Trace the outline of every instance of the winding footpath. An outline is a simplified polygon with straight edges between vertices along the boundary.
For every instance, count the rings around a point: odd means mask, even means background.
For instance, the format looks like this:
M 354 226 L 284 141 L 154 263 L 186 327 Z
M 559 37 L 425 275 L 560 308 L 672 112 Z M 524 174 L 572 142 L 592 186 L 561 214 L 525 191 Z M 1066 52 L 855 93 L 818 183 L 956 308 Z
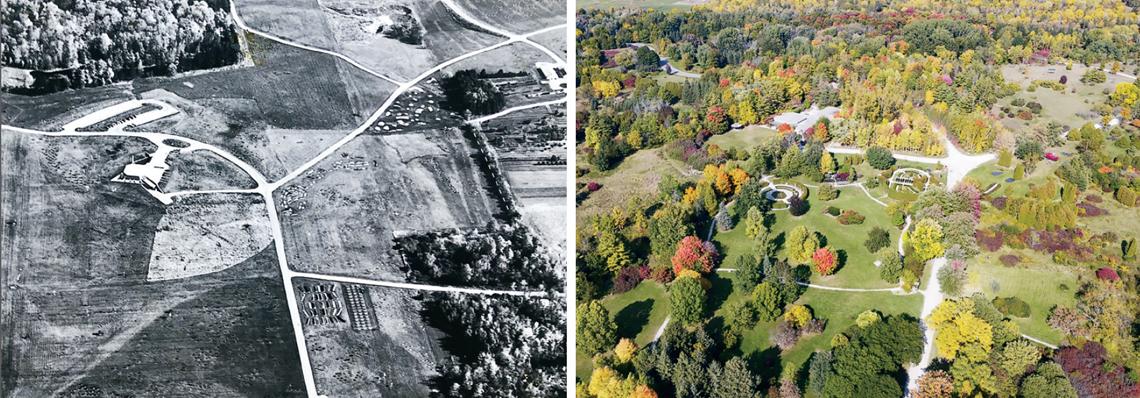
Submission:
M 178 149 L 188 151 L 207 150 L 232 163 L 252 178 L 257 184 L 255 189 L 238 189 L 187 191 L 168 193 L 170 197 L 202 194 L 227 193 L 260 194 L 266 205 L 280 271 L 308 397 L 321 397 L 317 391 L 293 282 L 294 277 L 426 291 L 490 295 L 506 295 L 540 297 L 563 297 L 565 293 L 553 293 L 545 291 L 517 291 L 431 285 L 384 281 L 361 278 L 294 271 L 288 266 L 281 223 L 273 194 L 275 190 L 301 175 L 363 133 L 383 115 L 398 97 L 442 69 L 469 58 L 515 43 L 524 43 L 538 48 L 558 62 L 564 62 L 548 49 L 530 40 L 530 36 L 565 28 L 565 24 L 549 27 L 521 35 L 514 35 L 473 19 L 464 11 L 449 0 L 444 0 L 445 4 L 461 17 L 482 28 L 510 38 L 505 41 L 449 59 L 422 73 L 411 81 L 401 82 L 370 69 L 343 54 L 300 44 L 265 33 L 248 26 L 241 18 L 235 3 L 231 1 L 231 13 L 238 28 L 283 44 L 336 57 L 368 73 L 398 85 L 379 108 L 357 128 L 310 160 L 281 179 L 271 182 L 254 167 L 222 148 L 185 137 L 162 133 L 122 131 L 118 129 L 102 132 L 76 132 L 76 128 L 100 122 L 137 106 L 115 105 L 126 109 L 103 109 L 71 123 L 63 131 L 53 132 L 3 125 L 0 129 L 21 133 L 49 136 L 99 136 L 144 138 L 162 147 L 163 141 L 172 139 L 188 143 L 187 147 Z M 516 107 L 491 115 L 472 120 L 467 123 L 476 124 L 520 110 L 568 102 L 564 99 Z M 163 109 L 170 105 L 163 104 L 154 104 Z

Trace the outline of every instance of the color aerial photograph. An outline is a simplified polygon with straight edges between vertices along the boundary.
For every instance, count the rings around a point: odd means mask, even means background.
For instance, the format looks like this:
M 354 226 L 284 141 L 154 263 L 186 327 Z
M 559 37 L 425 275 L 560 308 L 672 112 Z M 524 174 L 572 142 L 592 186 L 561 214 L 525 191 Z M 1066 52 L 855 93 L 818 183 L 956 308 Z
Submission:
M 5 0 L 0 8 L 3 90 L 0 101 L 0 397 L 563 397 L 567 395 L 567 272 L 569 110 L 567 2 L 558 0 Z
M 576 17 L 576 109 L 575 392 L 578 397 L 769 397 L 949 398 L 953 397 L 1112 398 L 1140 397 L 1140 295 L 1138 291 L 1140 219 L 1140 3 L 1134 0 L 708 0 L 595 0 L 579 2 Z

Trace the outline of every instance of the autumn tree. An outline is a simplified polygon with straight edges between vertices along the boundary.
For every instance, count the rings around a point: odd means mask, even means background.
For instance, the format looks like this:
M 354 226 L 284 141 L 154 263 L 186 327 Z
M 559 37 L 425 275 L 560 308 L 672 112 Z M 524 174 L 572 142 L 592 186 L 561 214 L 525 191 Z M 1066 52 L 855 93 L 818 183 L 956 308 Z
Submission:
M 638 349 L 638 345 L 628 338 L 621 338 L 614 349 L 614 353 L 617 360 L 622 363 L 626 363 L 631 360 Z
M 784 243 L 785 253 L 789 260 L 801 264 L 806 263 L 811 260 L 814 253 L 820 246 L 819 240 L 815 233 L 811 231 L 805 226 L 799 225 L 788 232 Z
M 788 307 L 783 317 L 784 321 L 798 329 L 805 327 L 813 318 L 811 310 L 806 306 L 797 304 Z
M 676 251 L 672 259 L 672 264 L 674 268 L 674 273 L 679 275 L 682 270 L 689 269 L 704 273 L 710 273 L 717 259 L 717 252 L 714 246 L 709 242 L 704 242 L 695 236 L 690 235 L 685 237 L 678 243 Z
M 827 248 L 819 248 L 812 253 L 812 263 L 816 272 L 824 277 L 830 275 L 835 271 L 837 264 L 837 256 L 834 250 Z
M 941 370 L 927 371 L 917 380 L 917 389 L 913 391 L 912 398 L 951 398 L 954 391 L 953 382 L 949 374 Z
M 820 158 L 820 164 L 819 168 L 821 173 L 825 175 L 831 174 L 835 172 L 836 168 L 836 163 L 830 152 L 824 150 Z
M 941 225 L 933 219 L 928 218 L 924 218 L 916 224 L 913 231 L 906 233 L 904 240 L 913 248 L 913 254 L 922 261 L 926 261 L 942 255 L 944 250 L 942 244 L 943 233 Z

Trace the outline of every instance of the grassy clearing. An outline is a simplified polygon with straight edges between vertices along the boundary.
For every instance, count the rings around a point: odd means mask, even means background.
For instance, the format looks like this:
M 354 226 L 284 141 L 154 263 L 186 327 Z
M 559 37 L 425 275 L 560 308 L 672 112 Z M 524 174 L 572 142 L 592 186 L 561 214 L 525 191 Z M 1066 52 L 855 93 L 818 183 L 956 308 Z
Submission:
M 841 189 L 838 198 L 824 203 L 809 195 L 810 210 L 801 217 L 792 217 L 788 211 L 774 211 L 776 221 L 772 228 L 773 235 L 780 236 L 798 225 L 805 225 L 811 230 L 821 232 L 826 238 L 827 246 L 841 253 L 841 259 L 846 256 L 839 269 L 835 274 L 825 277 L 813 275 L 810 282 L 828 286 L 855 288 L 877 288 L 892 287 L 892 285 L 880 279 L 878 270 L 873 264 L 876 255 L 868 252 L 863 243 L 872 228 L 876 226 L 888 231 L 891 235 L 892 242 L 898 239 L 899 232 L 890 223 L 883 206 L 870 200 L 863 191 L 856 188 Z M 717 234 L 714 238 L 722 250 L 727 266 L 733 266 L 736 258 L 751 252 L 749 238 L 745 237 L 743 223 L 730 231 Z M 824 213 L 825 209 L 831 205 L 843 210 L 852 209 L 866 217 L 864 223 L 859 225 L 841 225 L 836 218 Z
M 975 181 L 979 188 L 983 190 L 993 182 L 1002 185 L 994 192 L 998 195 L 1023 195 L 1027 193 L 1031 184 L 1038 184 L 1045 183 L 1048 177 L 1053 175 L 1056 170 L 1071 156 L 1067 156 L 1063 153 L 1076 154 L 1076 143 L 1070 142 L 1063 146 L 1046 148 L 1044 152 L 1053 152 L 1062 158 L 1056 162 L 1045 159 L 1038 161 L 1033 171 L 1028 173 L 1020 180 L 1009 183 L 1005 182 L 1006 178 L 1012 178 L 1014 169 L 1019 161 L 1014 160 L 1010 168 L 999 167 L 996 160 L 985 163 L 968 173 L 966 178 Z M 992 172 L 1003 172 L 995 177 Z
M 789 350 L 778 354 L 783 367 L 801 367 L 815 350 L 824 350 L 830 348 L 830 341 L 834 336 L 852 325 L 859 313 L 869 309 L 874 309 L 884 314 L 897 314 L 906 313 L 917 317 L 921 307 L 921 296 L 915 295 L 904 296 L 878 292 L 870 293 L 839 292 L 815 289 L 808 289 L 796 303 L 811 307 L 814 317 L 827 320 L 827 324 L 822 334 L 805 338 Z M 737 349 L 739 352 L 729 351 L 730 355 L 754 356 L 762 360 L 778 352 L 778 348 L 770 342 L 770 331 L 777 322 L 762 322 L 744 335 Z M 750 299 L 750 292 L 743 292 L 735 285 L 726 281 L 718 283 L 718 278 L 714 278 L 713 290 L 710 294 L 712 304 L 718 306 L 714 314 L 714 322 L 723 322 L 723 309 L 728 303 Z M 778 375 L 780 369 L 776 369 L 773 374 Z
M 610 295 L 602 299 L 602 304 L 610 313 L 618 325 L 618 337 L 633 338 L 639 347 L 643 347 L 649 344 L 657 330 L 671 313 L 671 306 L 665 285 L 652 281 L 644 281 L 635 288 L 625 293 Z M 579 352 L 576 362 L 577 377 L 584 380 L 588 379 L 593 367 L 591 358 Z
M 971 260 L 968 268 L 969 278 L 965 293 L 970 294 L 977 292 L 983 293 L 987 298 L 1015 296 L 1028 303 L 1031 309 L 1029 318 L 1012 318 L 1021 328 L 1022 333 L 1056 344 L 1060 343 L 1064 337 L 1060 332 L 1048 326 L 1046 320 L 1052 308 L 1057 305 L 1075 305 L 1075 292 L 1079 286 L 1077 274 L 1073 267 L 1067 267 L 1053 263 L 1047 254 L 1033 252 L 1027 250 L 1015 251 L 1007 248 L 993 253 L 984 253 Z M 1004 267 L 998 260 L 999 255 L 1015 253 L 1022 257 L 1022 263 L 1014 267 Z
M 579 225 L 583 225 L 589 216 L 609 211 L 613 208 L 623 206 L 631 197 L 655 197 L 658 192 L 658 184 L 665 175 L 673 176 L 679 180 L 694 181 L 699 177 L 698 173 L 679 161 L 666 158 L 661 148 L 637 151 L 622 161 L 616 168 L 605 172 L 592 172 L 578 179 L 581 182 L 598 182 L 602 187 L 579 204 L 576 215 Z
M 1090 67 L 1074 64 L 1072 70 L 1065 70 L 1065 65 L 1007 65 L 1002 67 L 1002 73 L 1006 81 L 1020 84 L 1022 88 L 1016 95 L 1003 99 L 996 104 L 994 109 L 1009 105 L 1014 98 L 1020 98 L 1026 101 L 1034 101 L 1043 105 L 1040 115 L 1029 121 L 1012 118 L 1003 119 L 1003 124 L 1014 131 L 1033 131 L 1051 121 L 1077 129 L 1086 122 L 1097 122 L 1099 118 L 1086 119 L 1081 115 L 1090 113 L 1093 105 L 1103 102 L 1107 97 L 1101 92 L 1106 88 L 1111 90 L 1116 83 L 1128 81 L 1124 78 L 1110 73 L 1105 83 L 1089 85 L 1080 82 L 1080 78 Z M 1036 80 L 1059 81 L 1062 75 L 1068 78 L 1065 91 L 1060 92 L 1039 86 L 1034 93 L 1026 91 L 1031 82 Z
M 737 148 L 743 150 L 750 150 L 758 146 L 766 140 L 772 137 L 778 137 L 779 133 L 775 130 L 764 126 L 756 125 L 751 125 L 741 129 L 733 130 L 723 134 L 714 136 L 709 139 L 706 143 L 717 145 L 723 149 Z

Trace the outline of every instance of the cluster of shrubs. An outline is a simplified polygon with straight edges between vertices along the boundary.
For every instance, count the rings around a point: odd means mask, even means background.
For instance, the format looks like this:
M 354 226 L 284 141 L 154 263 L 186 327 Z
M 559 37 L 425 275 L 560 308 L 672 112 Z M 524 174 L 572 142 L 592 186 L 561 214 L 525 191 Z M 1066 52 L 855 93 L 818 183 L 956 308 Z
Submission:
M 1031 101 L 1027 103 L 1022 98 L 1016 98 L 1011 102 L 1010 106 L 1003 106 L 1000 108 L 1003 115 L 1010 118 L 1016 117 L 1023 120 L 1032 120 L 1035 116 L 1040 114 L 1042 110 L 1041 104 Z
M 792 216 L 796 216 L 797 217 L 807 213 L 810 207 L 809 203 L 805 200 L 797 196 L 794 196 L 789 199 L 788 209 Z
M 704 145 L 705 141 L 711 136 L 707 132 L 703 132 L 697 137 L 689 139 L 684 139 L 675 141 L 665 146 L 665 153 L 668 158 L 680 160 L 693 168 L 699 170 L 703 169 L 706 165 L 711 164 L 716 165 L 721 164 L 730 159 L 739 159 L 745 157 L 738 150 L 734 148 L 728 151 L 724 150 L 716 145 Z
M 674 278 L 673 271 L 668 267 L 662 267 L 654 268 L 647 265 L 623 267 L 614 278 L 612 282 L 612 291 L 615 293 L 623 293 L 633 289 L 639 285 L 643 280 L 653 280 L 665 284 L 671 282 Z
M 889 232 L 879 227 L 874 227 L 870 232 L 867 239 L 865 240 L 864 245 L 870 253 L 874 253 L 890 245 L 890 241 Z
M 999 257 L 999 261 L 1006 267 L 1011 267 L 1015 266 L 1020 263 L 1020 257 L 1016 255 L 1011 254 L 1007 254 Z
M 1110 213 L 1106 210 L 1098 207 L 1094 204 L 1086 201 L 1081 203 L 1077 204 L 1078 212 L 1078 216 L 1087 217 L 1094 217 L 1107 215 Z
M 857 212 L 853 210 L 847 209 L 842 212 L 838 217 L 839 223 L 843 225 L 856 225 L 861 224 L 865 221 L 865 217 Z
M 991 301 L 997 309 L 1003 313 L 1009 316 L 1021 318 L 1026 318 L 1030 316 L 1030 309 L 1028 303 L 1016 297 L 996 297 Z

